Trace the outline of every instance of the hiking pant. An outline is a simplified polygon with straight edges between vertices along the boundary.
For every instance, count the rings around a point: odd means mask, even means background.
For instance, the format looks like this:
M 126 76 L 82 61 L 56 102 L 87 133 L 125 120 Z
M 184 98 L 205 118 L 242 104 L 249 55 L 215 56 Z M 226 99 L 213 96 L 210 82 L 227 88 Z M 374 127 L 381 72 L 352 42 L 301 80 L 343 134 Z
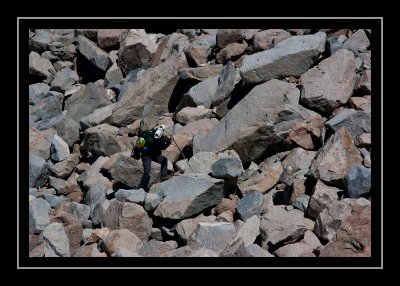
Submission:
M 150 180 L 151 166 L 151 162 L 154 161 L 161 164 L 161 177 L 164 177 L 168 175 L 167 165 L 168 161 L 167 161 L 166 157 L 162 156 L 162 154 L 155 155 L 151 156 L 150 154 L 142 154 L 141 158 L 142 158 L 144 172 L 139 185 L 139 188 L 143 188 L 145 191 L 147 188 Z

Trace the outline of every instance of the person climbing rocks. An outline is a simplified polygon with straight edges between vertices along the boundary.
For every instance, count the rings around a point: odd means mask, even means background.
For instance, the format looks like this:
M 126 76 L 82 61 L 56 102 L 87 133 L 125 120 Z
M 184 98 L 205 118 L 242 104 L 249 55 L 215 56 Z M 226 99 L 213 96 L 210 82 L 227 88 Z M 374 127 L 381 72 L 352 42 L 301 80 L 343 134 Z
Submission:
M 165 125 L 161 125 L 159 126 L 140 133 L 134 148 L 130 156 L 137 160 L 141 157 L 143 164 L 143 174 L 138 188 L 143 188 L 141 189 L 147 190 L 150 179 L 151 167 L 152 160 L 153 161 L 161 164 L 161 182 L 171 177 L 168 173 L 167 165 L 168 161 L 166 157 L 162 155 L 162 150 L 165 150 L 171 144 L 171 140 L 168 136 L 162 135 L 165 130 Z

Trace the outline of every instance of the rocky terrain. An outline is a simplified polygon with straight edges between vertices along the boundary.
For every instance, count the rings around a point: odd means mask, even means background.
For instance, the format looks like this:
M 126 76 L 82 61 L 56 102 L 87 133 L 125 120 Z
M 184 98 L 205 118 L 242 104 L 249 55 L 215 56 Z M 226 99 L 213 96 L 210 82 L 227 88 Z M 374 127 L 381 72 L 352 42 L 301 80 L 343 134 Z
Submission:
M 147 33 L 141 29 L 74 29 L 68 30 L 29 30 L 29 257 L 277 257 L 371 256 L 371 71 L 370 30 L 244 29 L 180 29 L 168 35 Z M 160 165 L 153 162 L 149 190 L 135 189 L 142 176 L 142 162 L 129 157 L 140 128 L 153 128 L 159 124 L 166 124 L 166 135 L 173 134 L 174 141 L 163 153 L 168 159 L 168 169 L 174 175 L 166 181 L 160 182 Z

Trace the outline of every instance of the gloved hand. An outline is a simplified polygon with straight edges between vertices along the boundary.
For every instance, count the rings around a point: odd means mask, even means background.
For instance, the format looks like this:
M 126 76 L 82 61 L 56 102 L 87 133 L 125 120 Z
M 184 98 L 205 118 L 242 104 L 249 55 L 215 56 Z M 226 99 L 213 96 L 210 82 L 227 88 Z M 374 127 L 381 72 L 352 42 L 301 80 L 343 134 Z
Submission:
M 137 160 L 140 159 L 140 152 L 139 150 L 135 150 L 135 148 L 134 148 L 131 153 L 131 157 Z

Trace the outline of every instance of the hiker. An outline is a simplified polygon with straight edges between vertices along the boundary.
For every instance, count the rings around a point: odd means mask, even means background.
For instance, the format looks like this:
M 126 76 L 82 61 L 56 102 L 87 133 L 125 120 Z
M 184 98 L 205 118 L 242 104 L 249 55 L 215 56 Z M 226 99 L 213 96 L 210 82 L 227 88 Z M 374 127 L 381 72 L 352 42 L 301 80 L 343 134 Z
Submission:
M 144 172 L 142 176 L 141 181 L 138 187 L 147 190 L 148 185 L 150 180 L 151 166 L 151 162 L 154 161 L 161 164 L 161 182 L 171 177 L 168 175 L 167 164 L 168 163 L 167 158 L 163 156 L 161 151 L 166 149 L 171 143 L 170 138 L 164 135 L 165 125 L 160 125 L 160 126 L 145 131 L 141 133 L 130 156 L 137 160 L 140 158 L 142 159 Z

